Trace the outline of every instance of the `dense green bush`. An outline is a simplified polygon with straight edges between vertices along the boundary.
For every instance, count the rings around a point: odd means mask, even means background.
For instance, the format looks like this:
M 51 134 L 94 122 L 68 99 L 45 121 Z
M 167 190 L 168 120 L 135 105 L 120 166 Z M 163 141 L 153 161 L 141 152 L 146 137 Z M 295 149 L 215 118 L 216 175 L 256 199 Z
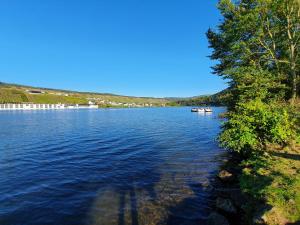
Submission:
M 242 103 L 237 106 L 237 111 L 229 114 L 228 119 L 229 119 L 224 125 L 224 130 L 220 136 L 220 140 L 223 147 L 234 150 L 241 153 L 246 153 L 253 150 L 263 150 L 266 144 L 273 143 L 282 144 L 282 145 L 286 144 L 295 137 L 294 121 L 290 117 L 287 109 L 274 103 L 266 104 L 259 100 L 253 100 L 246 103 Z

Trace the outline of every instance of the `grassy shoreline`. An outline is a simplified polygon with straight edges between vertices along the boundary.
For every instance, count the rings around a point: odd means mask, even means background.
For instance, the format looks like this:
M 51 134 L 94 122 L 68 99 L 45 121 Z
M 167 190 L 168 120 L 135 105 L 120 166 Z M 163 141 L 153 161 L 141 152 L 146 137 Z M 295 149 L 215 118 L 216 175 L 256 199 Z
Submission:
M 220 224 L 247 225 L 257 224 L 278 225 L 296 225 L 300 224 L 300 130 L 300 104 L 298 102 L 289 113 L 291 119 L 295 120 L 295 130 L 296 136 L 294 141 L 284 146 L 277 144 L 267 144 L 262 148 L 249 152 L 245 155 L 233 150 L 228 151 L 228 160 L 221 167 L 218 182 L 215 188 L 216 192 L 216 199 L 213 215 L 209 224 L 214 225 Z M 234 213 L 230 212 L 231 208 L 235 208 Z M 218 199 L 222 199 L 221 205 Z
M 221 166 L 217 181 L 219 181 L 214 185 L 215 199 L 213 210 L 208 219 L 208 224 L 213 225 L 220 225 L 224 224 L 241 225 L 264 224 L 271 225 L 295 225 L 300 224 L 300 145 L 298 144 L 294 149 L 288 148 L 281 148 L 278 146 L 268 146 L 264 154 L 253 154 L 246 159 L 234 152 L 230 152 L 228 156 L 228 160 Z
M 273 146 L 269 146 L 263 155 L 253 154 L 249 159 L 242 161 L 241 165 L 243 169 L 239 180 L 240 184 L 241 190 L 250 197 L 248 202 L 244 207 L 245 212 L 249 220 L 255 223 L 278 224 L 288 224 L 300 222 L 300 146 L 297 146 L 294 150 L 290 148 L 284 148 L 284 149 Z

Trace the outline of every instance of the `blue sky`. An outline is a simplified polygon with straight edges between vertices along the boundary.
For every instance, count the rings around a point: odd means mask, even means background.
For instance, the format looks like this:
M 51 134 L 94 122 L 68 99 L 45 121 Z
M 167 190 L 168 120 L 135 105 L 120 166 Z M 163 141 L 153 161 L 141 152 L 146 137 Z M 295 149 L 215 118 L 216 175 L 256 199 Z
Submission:
M 210 66 L 214 65 L 207 57 L 210 53 L 205 33 L 209 27 L 215 27 L 221 18 L 216 8 L 217 0 L 66 0 L 1 0 L 0 8 L 0 81 L 37 86 L 85 91 L 93 91 L 138 96 L 150 96 L 159 97 L 180 96 L 185 97 L 218 92 L 226 87 L 226 83 L 218 77 L 211 74 Z

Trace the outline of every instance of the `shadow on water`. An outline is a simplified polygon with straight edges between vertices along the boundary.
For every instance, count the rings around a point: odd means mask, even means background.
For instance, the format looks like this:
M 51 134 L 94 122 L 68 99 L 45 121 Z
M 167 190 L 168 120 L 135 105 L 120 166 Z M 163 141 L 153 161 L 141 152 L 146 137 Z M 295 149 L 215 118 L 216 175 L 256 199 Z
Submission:
M 125 187 L 115 187 L 105 191 L 99 195 L 96 200 L 91 213 L 91 221 L 87 224 L 100 225 L 104 224 L 108 225 L 112 224 L 119 225 L 157 225 L 162 224 L 177 225 L 186 225 L 205 224 L 206 218 L 209 211 L 212 191 L 208 183 L 210 178 L 206 179 L 199 183 L 193 183 L 187 184 L 182 181 L 182 175 L 174 174 L 165 174 L 158 179 L 154 180 L 151 184 L 146 187 L 141 187 L 131 180 Z
M 140 225 L 145 223 L 140 221 L 148 220 L 144 218 L 145 214 L 142 209 L 145 202 L 149 204 L 155 200 L 157 196 L 156 197 L 155 185 L 160 179 L 160 174 L 154 171 L 150 171 L 136 172 L 132 171 L 133 174 L 129 175 L 130 179 L 127 177 L 114 178 L 119 180 L 119 182 L 113 182 L 119 185 L 110 185 L 99 191 L 98 195 L 95 200 L 89 216 L 87 224 L 98 225 L 108 225 L 112 224 L 117 225 Z M 144 174 L 148 174 L 147 178 Z
M 130 210 L 132 222 L 131 224 L 134 225 L 138 225 L 138 216 L 137 203 L 135 190 L 133 188 L 129 191 L 130 199 L 130 204 L 131 210 Z M 124 210 L 125 206 L 125 200 L 126 192 L 123 192 L 123 190 L 120 194 L 120 199 L 119 212 L 118 221 L 118 225 L 125 225 L 125 214 Z
M 113 184 L 107 185 L 102 189 L 100 189 L 89 214 L 88 224 L 91 225 L 176 225 L 188 225 L 205 224 L 207 216 L 209 212 L 212 200 L 212 191 L 210 183 L 215 175 L 216 163 L 221 159 L 213 159 L 214 166 L 209 169 L 204 170 L 197 165 L 187 164 L 169 164 L 166 161 L 163 166 L 155 167 L 148 167 L 153 162 L 144 162 L 146 161 L 135 162 L 135 167 L 130 169 L 130 172 L 126 173 L 114 178 Z M 173 157 L 179 157 L 177 154 Z M 204 167 L 208 166 L 205 163 Z
M 215 174 L 211 173 L 209 177 L 203 181 L 199 183 L 189 183 L 189 187 L 192 191 L 193 194 L 190 196 L 188 196 L 179 202 L 179 203 L 168 208 L 169 214 L 164 224 L 171 225 L 187 225 L 206 224 L 206 219 L 208 215 L 211 208 L 211 205 L 213 201 L 213 193 L 211 183 Z

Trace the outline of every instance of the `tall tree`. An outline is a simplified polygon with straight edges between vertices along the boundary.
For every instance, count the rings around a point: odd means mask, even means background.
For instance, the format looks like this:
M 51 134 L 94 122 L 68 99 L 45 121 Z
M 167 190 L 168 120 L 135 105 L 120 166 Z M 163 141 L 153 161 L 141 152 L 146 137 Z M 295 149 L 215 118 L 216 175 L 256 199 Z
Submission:
M 245 84 L 250 80 L 244 79 L 246 76 L 246 68 L 253 68 L 267 75 L 266 71 L 272 74 L 272 76 L 267 76 L 270 80 L 269 91 L 275 93 L 280 93 L 284 92 L 286 98 L 290 98 L 294 101 L 297 95 L 297 86 L 299 82 L 299 65 L 300 23 L 300 8 L 299 0 L 242 0 L 236 3 L 229 0 L 220 0 L 218 6 L 224 18 L 223 22 L 219 25 L 217 33 L 210 29 L 207 33 L 208 40 L 213 51 L 211 58 L 220 62 L 212 68 L 215 73 L 225 78 L 230 80 L 231 89 L 238 92 L 241 82 Z M 233 100 L 233 106 L 238 99 Z M 283 87 L 287 84 L 287 88 Z
M 254 149 L 263 149 L 268 142 L 283 144 L 290 142 L 294 137 L 294 125 L 287 110 L 280 104 L 289 98 L 293 103 L 297 96 L 297 86 L 299 82 L 300 63 L 299 54 L 300 32 L 299 0 L 242 0 L 238 1 L 220 0 L 218 7 L 224 19 L 218 27 L 217 32 L 209 28 L 207 35 L 212 50 L 211 59 L 219 61 L 213 68 L 214 73 L 229 81 L 231 96 L 229 107 L 228 121 L 224 125 L 224 129 L 220 137 L 221 144 L 225 147 L 241 152 L 247 152 Z
M 290 79 L 292 86 L 292 102 L 294 102 L 297 96 L 297 88 L 300 70 L 299 66 L 300 60 L 299 61 L 300 37 L 300 0 L 281 0 L 277 5 L 276 11 L 278 12 L 278 16 L 276 19 L 280 20 L 283 27 L 283 35 L 287 37 L 287 45 L 288 58 L 287 63 L 290 69 L 289 73 L 290 75 Z M 281 42 L 284 43 L 286 42 Z

